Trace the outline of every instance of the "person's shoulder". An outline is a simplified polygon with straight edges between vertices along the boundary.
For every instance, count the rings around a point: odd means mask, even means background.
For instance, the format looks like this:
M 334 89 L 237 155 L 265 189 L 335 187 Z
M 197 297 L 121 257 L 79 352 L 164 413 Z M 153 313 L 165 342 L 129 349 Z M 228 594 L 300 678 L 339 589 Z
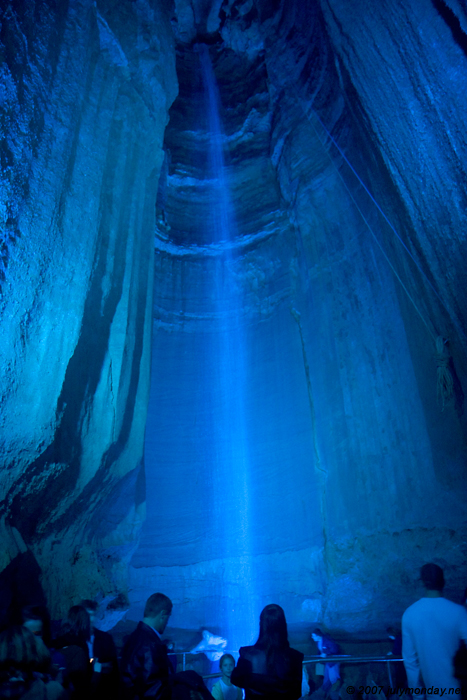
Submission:
M 128 649 L 137 647 L 149 645 L 153 642 L 155 644 L 155 639 L 157 636 L 153 630 L 147 625 L 141 621 L 140 621 L 134 630 L 128 636 L 124 644 L 124 649 Z
M 302 661 L 304 657 L 303 653 L 291 647 L 289 649 L 290 656 L 295 660 L 298 661 L 298 660 Z
M 409 606 L 407 607 L 402 616 L 402 620 L 410 618 L 411 616 L 415 614 L 424 607 L 424 600 L 429 600 L 425 598 L 421 598 Z
M 444 601 L 439 606 L 440 609 L 444 610 L 448 613 L 461 618 L 467 617 L 467 612 L 464 606 L 454 602 L 443 597 L 435 600 Z
M 114 640 L 111 633 L 96 629 L 94 631 L 94 654 L 98 656 L 101 660 L 110 660 L 116 656 L 116 649 Z M 108 656 L 108 659 L 104 658 Z
M 462 617 L 466 612 L 463 606 L 453 602 L 441 596 L 439 597 L 422 597 L 407 608 L 403 613 L 402 620 L 404 622 L 410 621 L 411 618 L 415 618 L 421 614 L 427 614 L 431 612 L 436 613 L 436 611 L 449 615 Z
M 461 605 L 443 597 L 441 597 L 434 600 L 443 601 L 443 604 L 452 609 L 458 611 L 458 612 L 463 611 L 465 612 L 465 606 Z
M 221 691 L 221 687 L 220 678 L 213 686 L 211 692 L 211 694 L 215 697 L 216 697 L 215 693 L 219 693 L 217 692 Z
M 220 679 L 213 685 L 211 692 L 211 693 L 215 698 L 220 696 L 221 698 L 222 696 L 222 689 Z
M 132 634 L 143 639 L 147 639 L 151 641 L 158 642 L 162 643 L 157 634 L 149 625 L 142 621 L 140 621 Z
M 243 646 L 245 647 L 240 647 L 239 652 L 240 656 L 257 653 L 259 650 L 254 646 Z
M 95 641 L 106 646 L 114 646 L 114 640 L 112 635 L 108 632 L 100 630 L 95 627 L 94 632 Z
M 254 645 L 252 646 L 248 646 L 240 647 L 239 652 L 240 659 L 244 659 L 251 660 L 263 652 Z
M 69 696 L 67 692 L 60 683 L 54 680 L 49 680 L 45 685 L 45 690 L 46 694 L 45 696 L 47 700 L 68 700 Z
M 323 636 L 322 640 L 323 648 L 326 647 L 333 650 L 338 648 L 338 644 L 331 637 L 327 636 Z
M 464 606 L 463 606 L 448 599 L 443 596 L 437 597 L 422 597 L 410 606 L 409 606 L 405 612 L 412 610 L 423 609 L 442 609 L 459 612 L 464 611 Z
M 47 684 L 41 679 L 34 679 L 30 684 L 25 693 L 21 695 L 21 698 L 25 700 L 49 700 L 53 700 L 63 698 L 63 694 L 60 696 L 49 695 L 47 692 Z M 11 697 L 9 695 L 1 696 L 4 697 Z M 18 697 L 15 693 L 12 697 Z

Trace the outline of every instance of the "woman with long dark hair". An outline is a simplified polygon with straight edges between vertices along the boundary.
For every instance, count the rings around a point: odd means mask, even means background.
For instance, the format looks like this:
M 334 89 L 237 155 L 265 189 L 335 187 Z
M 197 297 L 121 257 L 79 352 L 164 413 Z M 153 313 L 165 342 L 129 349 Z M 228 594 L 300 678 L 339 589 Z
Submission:
M 64 659 L 64 673 L 63 684 L 69 690 L 72 700 L 88 700 L 91 688 L 92 667 L 89 652 L 88 642 L 91 634 L 91 626 L 90 617 L 87 611 L 83 606 L 76 605 L 71 607 L 62 628 L 62 635 L 54 642 L 55 649 L 59 650 Z
M 237 666 L 232 672 L 231 681 L 234 685 L 245 689 L 245 700 L 258 700 L 266 698 L 270 700 L 297 700 L 301 695 L 302 668 L 303 654 L 289 646 L 286 620 L 283 609 L 279 605 L 271 604 L 264 608 L 260 616 L 260 628 L 258 640 L 253 646 L 240 648 L 240 656 Z

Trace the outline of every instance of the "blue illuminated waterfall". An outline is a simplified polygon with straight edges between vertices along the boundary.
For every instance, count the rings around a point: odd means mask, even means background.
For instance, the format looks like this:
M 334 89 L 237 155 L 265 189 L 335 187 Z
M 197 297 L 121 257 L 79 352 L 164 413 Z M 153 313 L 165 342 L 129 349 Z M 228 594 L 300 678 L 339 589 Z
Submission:
M 251 510 L 250 505 L 248 431 L 245 402 L 248 380 L 247 347 L 243 320 L 241 283 L 237 280 L 239 267 L 235 252 L 235 220 L 226 173 L 223 150 L 225 140 L 221 125 L 219 95 L 212 65 L 207 47 L 201 44 L 198 48 L 208 113 L 209 141 L 209 173 L 212 189 L 211 223 L 214 243 L 218 248 L 220 258 L 212 284 L 216 319 L 212 351 L 213 361 L 212 399 L 214 408 L 212 441 L 214 452 L 212 482 L 214 527 L 222 533 L 223 551 L 218 554 L 224 561 L 221 597 L 227 602 L 223 611 L 225 618 L 221 623 L 226 629 L 230 650 L 251 641 L 257 626 L 257 612 L 254 608 L 253 573 L 251 569 Z

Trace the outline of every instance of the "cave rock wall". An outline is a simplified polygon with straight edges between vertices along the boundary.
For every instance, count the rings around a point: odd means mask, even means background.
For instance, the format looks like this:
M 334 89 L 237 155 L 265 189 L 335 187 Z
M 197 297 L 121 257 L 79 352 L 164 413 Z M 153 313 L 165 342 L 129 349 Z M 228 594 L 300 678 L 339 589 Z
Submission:
M 280 602 L 294 622 L 310 623 L 318 619 L 333 628 L 355 632 L 399 622 L 402 611 L 420 592 L 416 582 L 418 567 L 429 559 L 444 565 L 451 593 L 455 597 L 463 587 L 461 567 L 465 549 L 465 427 L 462 386 L 466 386 L 464 230 L 465 175 L 458 154 L 466 152 L 461 126 L 465 93 L 459 87 L 466 54 L 453 33 L 453 18 L 440 11 L 437 3 L 394 3 L 371 13 L 367 2 L 349 13 L 347 4 L 332 0 L 319 3 L 230 2 L 218 26 L 224 51 L 211 50 L 222 98 L 227 169 L 238 229 L 234 255 L 224 264 L 220 249 L 206 242 L 206 214 L 210 205 L 196 148 L 208 142 L 203 127 L 194 117 L 194 79 L 183 82 L 165 138 L 171 161 L 160 243 L 158 242 L 152 389 L 145 451 L 148 467 L 148 500 L 156 505 L 148 514 L 140 548 L 131 562 L 134 610 L 140 609 L 149 591 L 163 582 L 175 600 L 174 624 L 216 626 L 237 641 L 246 642 L 255 628 L 253 621 L 266 602 Z M 217 442 L 219 404 L 212 398 L 220 360 L 215 355 L 215 324 L 218 322 L 212 279 L 236 289 L 249 377 L 246 391 L 235 374 L 230 385 L 244 411 L 250 446 L 247 506 L 240 519 L 233 510 L 236 500 L 236 469 L 222 466 Z M 437 400 L 436 336 L 448 338 L 456 389 L 445 408 Z M 178 27 L 179 37 L 191 35 L 193 26 Z M 247 637 L 237 640 L 236 618 Z
M 74 0 L 64 3 L 2 3 L 1 27 L 3 122 L 1 226 L 2 230 L 1 289 L 1 506 L 6 529 L 17 533 L 2 564 L 18 556 L 17 537 L 43 570 L 42 583 L 53 613 L 60 614 L 80 596 L 126 589 L 126 563 L 133 550 L 144 514 L 143 440 L 149 380 L 152 308 L 154 204 L 162 155 L 161 146 L 169 106 L 177 91 L 172 34 L 165 6 L 144 1 L 115 3 Z

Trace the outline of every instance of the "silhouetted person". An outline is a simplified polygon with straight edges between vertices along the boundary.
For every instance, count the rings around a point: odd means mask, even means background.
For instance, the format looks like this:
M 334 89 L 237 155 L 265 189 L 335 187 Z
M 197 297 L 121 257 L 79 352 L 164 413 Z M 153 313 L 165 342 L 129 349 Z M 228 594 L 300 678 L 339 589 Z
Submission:
M 441 688 L 454 689 L 451 693 L 461 686 L 454 675 L 453 661 L 461 640 L 467 641 L 467 612 L 464 607 L 443 598 L 444 576 L 442 568 L 431 562 L 421 567 L 420 574 L 425 590 L 425 595 L 405 611 L 402 618 L 403 654 L 409 688 Z
M 461 696 L 462 700 L 467 700 L 467 646 L 465 641 L 462 641 L 454 659 L 454 676 L 459 681 L 461 689 Z M 467 605 L 467 588 L 463 592 L 462 604 L 465 608 Z
M 50 653 L 40 637 L 35 636 L 30 630 L 23 626 L 12 626 L 0 634 L 0 697 L 33 700 L 65 700 L 69 697 L 61 685 L 49 677 L 48 672 L 51 660 Z
M 89 639 L 87 643 L 93 671 L 91 679 L 91 697 L 95 698 L 116 697 L 119 690 L 119 670 L 117 653 L 114 641 L 110 633 L 99 630 L 95 625 L 96 614 L 98 607 L 97 602 L 89 599 L 84 599 L 81 603 L 89 615 L 91 631 Z
M 169 700 L 171 696 L 170 677 L 172 673 L 172 667 L 168 658 L 167 649 L 161 638 L 172 612 L 172 603 L 168 597 L 161 593 L 155 593 L 149 597 L 146 603 L 143 619 L 125 643 L 122 655 L 121 672 L 126 698 L 133 700 L 149 697 L 158 700 Z
M 21 610 L 22 625 L 31 631 L 34 635 L 44 639 L 44 614 L 42 606 L 34 606 L 26 606 Z
M 260 616 L 260 630 L 257 642 L 252 646 L 240 648 L 240 656 L 237 666 L 232 672 L 231 680 L 234 685 L 245 689 L 245 700 L 297 700 L 301 695 L 302 669 L 303 653 L 289 647 L 286 618 L 283 610 L 279 605 L 271 604 L 264 608 Z
M 91 627 L 89 614 L 84 607 L 77 605 L 71 607 L 65 621 L 62 626 L 62 633 L 54 642 L 55 649 L 59 650 L 65 660 L 65 667 L 63 677 L 64 686 L 69 690 L 72 700 L 89 700 L 91 685 L 92 667 L 90 661 L 88 645 L 91 634 Z
M 323 657 L 339 654 L 340 650 L 338 644 L 328 636 L 324 635 L 320 628 L 316 628 L 311 632 L 311 637 L 317 645 L 320 655 Z M 338 662 L 324 663 L 324 673 L 323 682 L 320 690 L 326 693 L 330 691 L 332 687 L 340 678 L 340 666 Z

